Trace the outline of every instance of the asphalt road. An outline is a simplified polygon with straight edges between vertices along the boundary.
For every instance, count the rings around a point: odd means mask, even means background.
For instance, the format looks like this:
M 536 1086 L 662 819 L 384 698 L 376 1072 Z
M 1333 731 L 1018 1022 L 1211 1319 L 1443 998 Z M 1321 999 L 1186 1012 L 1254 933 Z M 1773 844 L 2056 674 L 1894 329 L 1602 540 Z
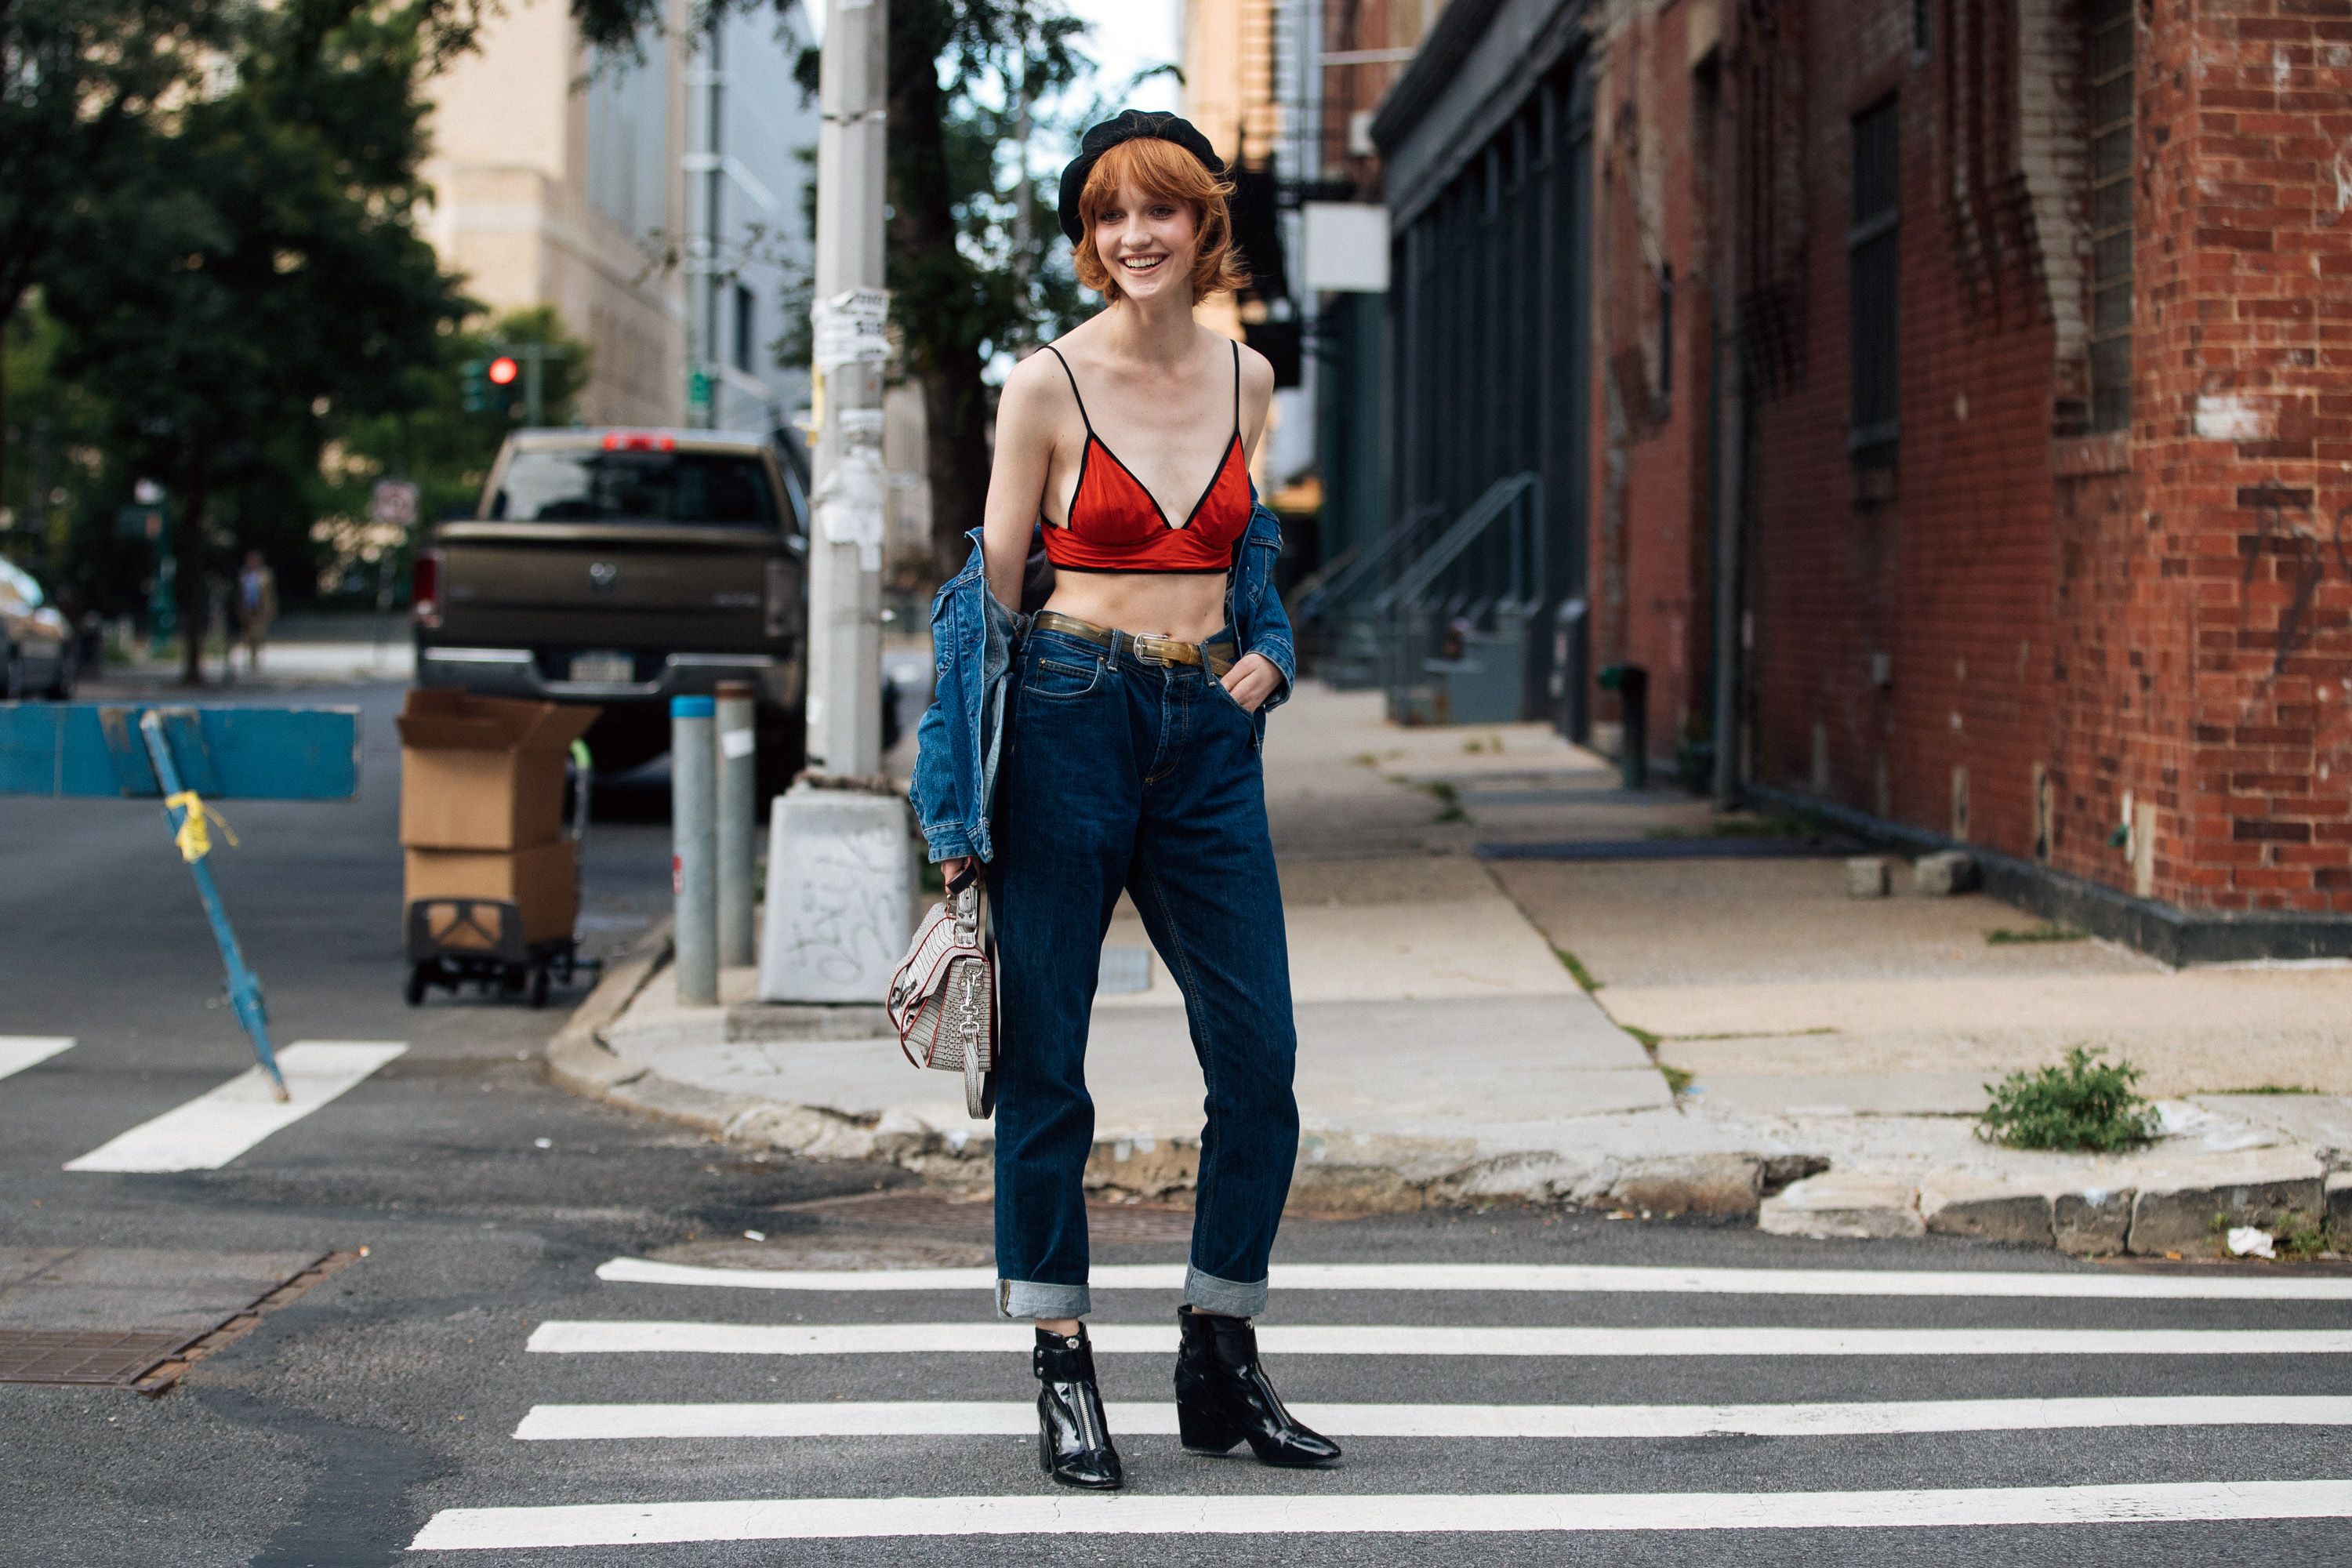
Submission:
M 1185 1455 L 1142 1415 L 1123 1443 L 1132 1485 L 1107 1511 L 1045 1487 L 1019 1424 L 1032 1385 L 1020 1352 L 905 1348 L 920 1324 L 944 1344 L 990 1323 L 978 1289 L 746 1289 L 599 1279 L 609 1259 L 653 1258 L 718 1268 L 986 1268 L 979 1215 L 900 1192 L 891 1173 L 765 1159 L 565 1097 L 541 1081 L 535 1052 L 562 1015 L 495 1003 L 401 1003 L 390 688 L 325 693 L 366 708 L 366 785 L 357 804 L 229 807 L 245 844 L 215 863 L 283 1041 L 404 1041 L 406 1053 L 216 1169 L 154 1175 L 64 1170 L 65 1163 L 207 1092 L 248 1065 L 191 890 L 152 805 L 9 800 L 0 814 L 0 1037 L 71 1037 L 76 1044 L 0 1080 L 0 1258 L 64 1257 L 155 1274 L 156 1259 L 365 1253 L 149 1399 L 124 1389 L 0 1384 L 0 1564 L 338 1565 L 470 1560 L 409 1545 L 488 1531 L 533 1542 L 478 1560 L 587 1565 L 1130 1563 L 2030 1564 L 2352 1563 L 2352 1505 L 2294 1493 L 2323 1518 L 1888 1528 L 1905 1510 L 1951 1510 L 1953 1493 L 2016 1488 L 2034 1518 L 2128 1487 L 2137 1507 L 2172 1507 L 2200 1486 L 2352 1479 L 2342 1407 L 2254 1426 L 2165 1420 L 2111 1404 L 2096 1427 L 2050 1405 L 1980 1430 L 1987 1402 L 2207 1396 L 2352 1400 L 2352 1357 L 2342 1342 L 2188 1342 L 2066 1339 L 2071 1332 L 2352 1331 L 2352 1302 L 1909 1294 L 1913 1270 L 2085 1272 L 2053 1257 L 1948 1243 L 1811 1244 L 1722 1229 L 1521 1211 L 1293 1222 L 1277 1264 L 1531 1264 L 1880 1271 L 1850 1294 L 1803 1294 L 1745 1275 L 1694 1289 L 1309 1289 L 1280 1291 L 1265 1324 L 1449 1332 L 1269 1355 L 1286 1394 L 1303 1406 L 1467 1406 L 1434 1419 L 1465 1429 L 1556 1405 L 1667 1424 L 1652 1436 L 1348 1436 L 1341 1468 L 1307 1475 Z M 601 1405 L 681 1405 L 680 1422 L 807 1420 L 866 1401 L 940 1426 L 1011 1406 L 1010 1430 L 864 1436 L 515 1436 L 525 1419 L 593 1431 Z M 618 941 L 661 905 L 667 848 L 657 789 L 621 795 L 591 844 L 592 934 Z M 730 1331 L 883 1325 L 861 1348 L 811 1354 L 636 1349 L 628 1337 L 659 1322 L 709 1345 Z M 1559 1518 L 1661 1526 L 1753 1522 L 1799 1494 L 1859 1493 L 1803 1529 L 1506 1529 L 1507 1500 L 1558 1498 Z M 1725 1331 L 1632 1353 L 1528 1353 L 1454 1331 L 1542 1328 Z M 1022 1534 L 814 1539 L 811 1530 L 910 1530 L 916 1515 L 892 1499 L 986 1499 Z M 1864 1426 L 1901 1406 L 1912 1431 L 1770 1436 L 1741 1429 L 1755 1413 L 1687 1420 L 1689 1405 L 1860 1406 L 1818 1418 Z M 1179 1218 L 1133 1211 L 1107 1216 L 1104 1264 L 1180 1263 Z M 1778 1330 L 2024 1331 L 2042 1339 L 1826 1347 L 1770 1337 Z M 1164 1408 L 1168 1356 L 1107 1350 L 1100 1359 L 1111 1399 Z M 831 1499 L 847 1510 L 581 1514 L 583 1506 Z M 1167 1323 L 1168 1290 L 1102 1290 L 1098 1331 Z M 34 1322 L 57 1302 L 21 1269 L 0 1277 L 0 1331 Z M 2292 1510 L 2242 1488 L 2193 1493 L 2223 1513 Z M 642 1545 L 647 1519 L 709 1539 Z M 1184 1539 L 1099 1533 L 1152 1524 Z M 1257 1534 L 1200 1533 L 1242 1517 Z M 585 1334 L 618 1348 L 562 1353 Z

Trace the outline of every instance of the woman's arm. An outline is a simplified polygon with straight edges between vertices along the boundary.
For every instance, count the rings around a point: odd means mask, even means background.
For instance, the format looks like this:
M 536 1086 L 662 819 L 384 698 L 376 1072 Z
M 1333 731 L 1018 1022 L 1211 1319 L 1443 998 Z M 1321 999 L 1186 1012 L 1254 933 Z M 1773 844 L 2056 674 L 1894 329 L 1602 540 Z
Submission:
M 1060 409 L 1054 395 L 1062 384 L 1058 373 L 1041 351 L 1016 365 L 1008 376 L 998 404 L 991 478 L 983 512 L 983 541 L 989 587 L 1002 605 L 1018 609 L 1024 568 L 1049 476 Z
M 1040 353 L 1013 367 L 998 401 L 992 476 L 984 505 L 982 542 L 988 591 L 1003 605 L 1016 610 L 1021 602 L 1023 578 L 1033 533 L 1049 478 L 1058 410 L 1055 399 L 1062 380 Z M 966 857 L 951 857 L 939 861 L 942 875 L 951 881 L 969 863 Z

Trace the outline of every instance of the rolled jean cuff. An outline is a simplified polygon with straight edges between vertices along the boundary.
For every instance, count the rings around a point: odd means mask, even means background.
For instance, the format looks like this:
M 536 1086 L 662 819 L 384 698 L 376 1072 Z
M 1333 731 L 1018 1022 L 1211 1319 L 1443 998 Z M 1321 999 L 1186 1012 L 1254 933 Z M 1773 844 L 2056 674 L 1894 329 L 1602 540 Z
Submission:
M 1265 1310 L 1269 1289 L 1265 1279 L 1249 1284 L 1224 1280 L 1188 1265 L 1183 1298 L 1185 1305 L 1221 1314 L 1238 1317 L 1255 1317 Z
M 1058 1320 L 1082 1317 L 1091 1310 L 1089 1289 L 1086 1284 L 1066 1284 L 1000 1279 L 997 1288 L 997 1307 L 1001 1317 L 1017 1320 Z

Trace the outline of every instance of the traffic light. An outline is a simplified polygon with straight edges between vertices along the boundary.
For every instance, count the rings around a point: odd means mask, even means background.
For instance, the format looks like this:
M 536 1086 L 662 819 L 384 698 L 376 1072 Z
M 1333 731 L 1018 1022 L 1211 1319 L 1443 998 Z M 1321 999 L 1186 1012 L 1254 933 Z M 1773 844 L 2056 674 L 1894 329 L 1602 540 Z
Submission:
M 462 368 L 461 407 L 468 414 L 490 414 L 504 416 L 510 413 L 520 376 L 520 364 L 514 356 L 501 353 L 493 357 L 468 361 Z

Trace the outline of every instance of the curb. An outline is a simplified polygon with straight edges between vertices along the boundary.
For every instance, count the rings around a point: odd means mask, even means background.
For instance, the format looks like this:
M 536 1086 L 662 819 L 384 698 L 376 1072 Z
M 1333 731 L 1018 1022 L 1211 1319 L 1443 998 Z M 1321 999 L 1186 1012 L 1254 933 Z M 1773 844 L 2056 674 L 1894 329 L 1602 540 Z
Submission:
M 2100 1187 L 1942 1168 L 1919 1173 L 1833 1168 L 1830 1156 L 1782 1148 L 1722 1147 L 1647 1154 L 1588 1146 L 1481 1152 L 1474 1140 L 1304 1133 L 1289 1203 L 1293 1212 L 1368 1214 L 1475 1207 L 1496 1202 L 1565 1203 L 1639 1217 L 1689 1217 L 1754 1225 L 1765 1233 L 1821 1238 L 1903 1238 L 1938 1235 L 2058 1250 L 2074 1256 L 2213 1256 L 2218 1216 L 2231 1225 L 2325 1226 L 2333 1238 L 2352 1238 L 2352 1170 L 2336 1171 L 2309 1149 L 2288 1142 L 2223 1156 L 2187 1156 L 2171 1181 Z M 673 1079 L 611 1050 L 603 1036 L 671 956 L 672 926 L 666 920 L 625 950 L 546 1047 L 547 1077 L 566 1090 L 734 1142 L 814 1159 L 881 1161 L 965 1192 L 985 1191 L 992 1177 L 993 1140 L 960 1128 L 942 1131 L 901 1112 L 869 1118 L 757 1097 L 728 1095 Z M 1099 1134 L 1085 1168 L 1087 1190 L 1133 1201 L 1162 1200 L 1194 1187 L 1200 1157 L 1197 1139 Z M 1632 1129 L 1625 1118 L 1594 1118 L 1619 1130 Z

